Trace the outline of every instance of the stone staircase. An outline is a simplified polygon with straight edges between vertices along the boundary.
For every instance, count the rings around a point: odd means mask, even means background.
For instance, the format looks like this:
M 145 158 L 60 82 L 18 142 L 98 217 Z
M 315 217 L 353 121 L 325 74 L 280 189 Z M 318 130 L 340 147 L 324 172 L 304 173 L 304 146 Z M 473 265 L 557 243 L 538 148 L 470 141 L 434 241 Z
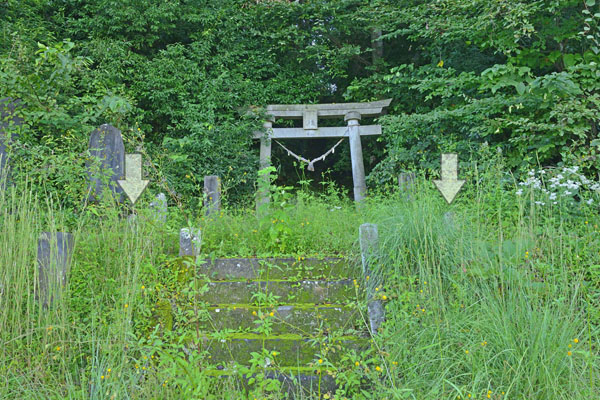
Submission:
M 360 266 L 354 266 L 346 260 L 338 258 L 315 259 L 295 258 L 257 259 L 225 259 L 207 260 L 198 269 L 199 276 L 205 277 L 208 290 L 198 296 L 198 301 L 205 306 L 200 317 L 199 328 L 203 337 L 202 350 L 207 352 L 211 365 L 216 365 L 215 375 L 230 375 L 235 368 L 251 365 L 253 357 L 259 361 L 269 377 L 280 379 L 291 393 L 300 390 L 315 391 L 317 386 L 322 393 L 334 390 L 335 382 L 330 373 L 338 363 L 351 363 L 346 356 L 352 351 L 359 353 L 370 347 L 366 311 L 359 304 L 364 297 Z

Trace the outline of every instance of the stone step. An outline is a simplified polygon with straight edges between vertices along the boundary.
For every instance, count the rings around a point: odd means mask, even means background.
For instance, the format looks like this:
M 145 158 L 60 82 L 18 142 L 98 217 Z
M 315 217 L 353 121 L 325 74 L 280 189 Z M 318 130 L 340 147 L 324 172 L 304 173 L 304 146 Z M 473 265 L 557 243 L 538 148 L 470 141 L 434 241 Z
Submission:
M 281 383 L 281 393 L 287 396 L 288 399 L 303 399 L 312 398 L 315 392 L 334 394 L 337 388 L 335 378 L 325 371 L 309 367 L 298 367 L 263 368 L 260 372 L 265 374 L 266 379 L 278 379 Z M 234 376 L 241 378 L 241 384 L 247 389 L 252 386 L 248 383 L 250 378 L 256 378 L 256 374 L 243 374 L 237 365 L 233 365 L 214 369 L 205 370 L 207 375 L 217 377 L 226 378 Z
M 258 332 L 259 326 L 258 321 L 263 321 L 270 326 L 272 334 L 300 334 L 309 335 L 328 331 L 361 332 L 365 331 L 365 324 L 358 309 L 344 305 L 329 305 L 298 304 L 261 308 L 251 305 L 233 305 L 209 307 L 206 312 L 209 317 L 199 323 L 200 330 L 207 332 L 229 329 L 251 332 Z
M 284 281 L 273 280 L 265 281 L 216 281 L 208 282 L 208 291 L 198 297 L 198 300 L 205 301 L 210 305 L 244 303 L 253 303 L 257 301 L 272 301 L 276 304 L 295 303 L 320 303 L 345 304 L 357 298 L 353 280 L 349 279 L 330 281 L 318 280 Z M 254 296 L 259 293 L 266 294 L 266 299 Z M 267 296 L 274 296 L 269 300 Z
M 370 339 L 353 336 L 344 336 L 333 339 L 321 336 L 317 339 L 316 337 L 291 334 L 281 335 L 263 335 L 247 333 L 233 333 L 218 339 L 206 337 L 199 348 L 203 351 L 208 351 L 209 363 L 226 366 L 234 364 L 249 365 L 253 352 L 261 354 L 265 348 L 269 353 L 277 352 L 272 358 L 265 362 L 264 367 L 312 367 L 316 368 L 325 365 L 318 363 L 319 358 L 325 363 L 329 362 L 334 363 L 339 362 L 345 353 L 352 349 L 359 353 L 369 348 L 370 344 Z M 320 345 L 316 340 L 321 340 Z
M 231 280 L 235 279 L 246 280 L 268 280 L 272 279 L 279 280 L 297 280 L 301 278 L 320 280 L 338 280 L 357 275 L 354 267 L 345 259 L 329 257 L 320 259 L 299 257 L 295 258 L 250 258 L 246 259 L 236 258 L 229 259 L 221 258 L 213 260 L 204 258 L 202 265 L 197 268 L 198 273 L 206 275 L 212 280 Z M 184 257 L 180 262 L 193 262 L 192 258 Z

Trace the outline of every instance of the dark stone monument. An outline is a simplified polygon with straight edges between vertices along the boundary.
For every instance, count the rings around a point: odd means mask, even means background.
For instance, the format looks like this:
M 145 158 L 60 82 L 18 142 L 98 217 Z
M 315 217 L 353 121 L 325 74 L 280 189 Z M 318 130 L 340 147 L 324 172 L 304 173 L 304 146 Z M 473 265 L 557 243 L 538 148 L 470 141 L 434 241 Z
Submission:
M 213 176 L 204 176 L 204 191 L 206 196 L 204 201 L 205 215 L 217 214 L 220 210 L 221 202 L 221 189 L 220 180 L 218 176 L 211 175 Z
M 73 235 L 69 233 L 57 232 L 52 233 L 48 232 L 43 232 L 38 241 L 38 249 L 37 254 L 39 293 L 38 298 L 46 308 L 54 301 L 59 298 L 61 290 L 65 285 L 70 266 L 74 243 Z
M 0 100 L 0 189 L 4 188 L 4 183 L 9 182 L 10 176 L 9 151 L 10 144 L 18 138 L 18 127 L 22 125 L 23 119 L 16 114 L 17 109 L 23 106 L 20 100 L 13 100 L 10 98 L 4 98 Z
M 99 201 L 102 197 L 103 190 L 106 188 L 112 193 L 117 201 L 121 203 L 125 201 L 124 191 L 116 181 L 124 179 L 125 167 L 125 151 L 121 131 L 109 124 L 103 124 L 91 134 L 88 147 L 90 159 L 86 163 L 89 182 L 89 201 Z

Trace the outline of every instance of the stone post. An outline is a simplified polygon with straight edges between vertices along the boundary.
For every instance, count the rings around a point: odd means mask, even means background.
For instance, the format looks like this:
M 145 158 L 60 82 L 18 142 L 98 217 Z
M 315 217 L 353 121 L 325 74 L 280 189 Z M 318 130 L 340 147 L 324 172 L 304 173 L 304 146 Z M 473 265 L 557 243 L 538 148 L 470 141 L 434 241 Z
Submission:
M 360 130 L 359 122 L 362 116 L 357 112 L 350 112 L 345 115 L 345 120 L 348 126 L 350 146 L 352 169 L 354 188 L 354 200 L 358 202 L 362 201 L 366 195 L 366 186 L 365 175 L 361 142 L 359 128 Z
M 360 225 L 359 232 L 359 238 L 361 253 L 363 272 L 366 283 L 366 288 L 368 303 L 368 314 L 372 336 L 376 334 L 379 327 L 385 318 L 385 312 L 382 303 L 380 299 L 374 298 L 378 292 L 374 289 L 383 285 L 372 273 L 370 265 L 378 254 L 378 229 L 376 224 L 367 224 Z M 367 275 L 370 279 L 366 279 Z
M 260 140 L 260 160 L 259 169 L 262 170 L 270 166 L 271 162 L 271 143 L 273 120 L 266 120 L 263 125 L 266 131 L 265 135 Z M 268 190 L 264 189 L 259 191 L 257 201 L 257 210 L 261 205 L 269 203 L 270 194 Z M 263 188 L 267 188 L 270 183 L 268 176 L 259 177 L 259 185 L 263 186 Z
M 201 230 L 192 228 L 182 228 L 180 231 L 180 239 L 179 241 L 180 245 L 179 256 L 197 256 L 200 254 L 201 244 Z
M 156 195 L 156 196 L 154 201 L 150 203 L 150 207 L 154 210 L 154 219 L 159 222 L 166 223 L 167 219 L 168 211 L 168 204 L 166 196 L 163 192 Z
M 204 190 L 205 196 L 204 203 L 205 215 L 208 216 L 212 214 L 218 214 L 220 210 L 221 206 L 221 184 L 219 177 L 214 175 L 209 176 L 204 176 Z
M 38 281 L 39 293 L 38 298 L 46 309 L 52 302 L 60 298 L 60 294 L 66 282 L 70 266 L 74 244 L 73 234 L 61 232 L 43 232 L 38 241 L 37 257 L 38 267 Z
M 413 172 L 401 172 L 398 178 L 398 182 L 401 195 L 407 199 L 407 200 L 411 200 L 414 193 L 415 188 L 414 187 L 414 183 L 417 175 Z

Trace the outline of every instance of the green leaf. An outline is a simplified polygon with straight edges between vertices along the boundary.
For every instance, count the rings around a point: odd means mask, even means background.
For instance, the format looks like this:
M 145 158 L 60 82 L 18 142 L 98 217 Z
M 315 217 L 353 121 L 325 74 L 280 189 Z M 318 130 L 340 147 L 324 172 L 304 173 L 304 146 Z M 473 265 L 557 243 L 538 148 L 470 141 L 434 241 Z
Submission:
M 591 7 L 595 5 L 596 1 L 594 0 L 586 0 L 585 3 L 587 6 Z

